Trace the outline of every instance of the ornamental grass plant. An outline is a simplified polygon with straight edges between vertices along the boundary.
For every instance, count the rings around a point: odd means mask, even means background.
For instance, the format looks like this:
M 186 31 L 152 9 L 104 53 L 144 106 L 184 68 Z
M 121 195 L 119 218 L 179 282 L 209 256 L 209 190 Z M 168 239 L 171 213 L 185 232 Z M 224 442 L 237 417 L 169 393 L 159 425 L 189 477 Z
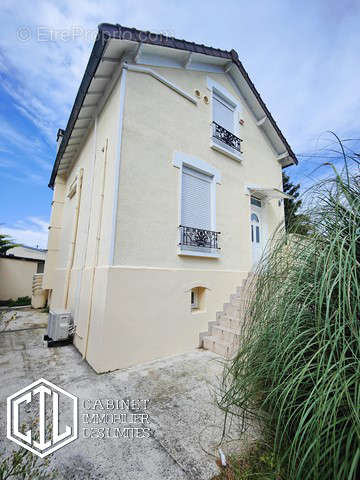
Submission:
M 272 247 L 262 260 L 255 275 L 247 308 L 239 350 L 234 359 L 225 365 L 219 405 L 228 415 L 241 415 L 245 428 L 253 424 L 259 425 L 263 441 L 271 446 L 274 478 L 290 480 L 360 480 L 360 176 L 357 167 L 350 172 L 346 157 L 344 171 L 339 173 L 331 164 L 332 178 L 320 183 L 310 191 L 311 207 L 307 213 L 311 226 L 311 234 L 305 237 L 296 233 L 288 234 L 279 230 L 272 241 Z M 245 478 L 266 478 L 254 475 Z

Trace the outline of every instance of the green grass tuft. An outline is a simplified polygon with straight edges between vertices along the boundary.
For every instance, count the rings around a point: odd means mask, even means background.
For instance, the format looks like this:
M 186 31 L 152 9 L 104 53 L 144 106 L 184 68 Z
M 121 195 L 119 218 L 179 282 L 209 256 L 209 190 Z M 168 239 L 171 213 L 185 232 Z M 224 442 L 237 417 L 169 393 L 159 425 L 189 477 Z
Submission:
M 271 439 L 277 471 L 281 471 L 287 480 L 354 480 L 360 477 L 360 175 L 350 176 L 347 169 L 345 179 L 336 173 L 331 181 L 324 182 L 311 192 L 314 207 L 309 214 L 312 224 L 312 233 L 308 238 L 296 234 L 288 235 L 279 231 L 273 241 L 273 247 L 259 267 L 248 307 L 241 344 L 237 356 L 225 367 L 222 388 L 220 407 L 229 414 L 244 415 L 244 423 L 260 425 L 265 439 Z

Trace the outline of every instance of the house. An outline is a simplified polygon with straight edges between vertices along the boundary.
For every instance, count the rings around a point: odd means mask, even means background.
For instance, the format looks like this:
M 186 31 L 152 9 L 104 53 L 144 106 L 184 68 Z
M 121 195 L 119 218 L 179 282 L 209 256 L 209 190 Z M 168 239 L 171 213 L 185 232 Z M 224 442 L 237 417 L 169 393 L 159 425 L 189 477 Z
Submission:
M 71 310 L 76 326 L 74 344 L 96 372 L 103 372 L 190 350 L 199 346 L 199 335 L 205 331 L 226 299 L 241 284 L 258 260 L 268 239 L 283 217 L 282 168 L 298 163 L 295 156 L 235 53 L 117 25 L 101 24 L 66 129 L 58 132 L 58 150 L 49 185 L 54 191 L 43 287 L 50 290 L 50 308 Z
M 29 258 L 41 261 L 40 262 L 38 269 L 42 271 L 37 272 L 39 273 L 43 273 L 43 263 L 40 263 L 45 262 L 46 254 L 47 250 L 36 247 L 32 247 L 25 245 L 20 245 L 10 249 L 5 253 L 9 256 L 15 256 L 25 258 Z
M 42 273 L 44 269 L 46 250 L 22 245 L 12 248 L 7 251 L 6 255 L 0 255 L 0 300 L 5 301 L 11 299 L 16 300 L 20 297 L 32 297 L 34 275 Z

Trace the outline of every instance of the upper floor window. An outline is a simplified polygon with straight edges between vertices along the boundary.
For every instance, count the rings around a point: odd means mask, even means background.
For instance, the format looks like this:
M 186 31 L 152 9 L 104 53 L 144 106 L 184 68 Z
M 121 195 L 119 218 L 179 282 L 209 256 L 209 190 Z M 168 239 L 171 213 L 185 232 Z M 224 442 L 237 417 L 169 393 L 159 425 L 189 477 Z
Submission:
M 234 113 L 235 107 L 224 98 L 220 96 L 214 91 L 213 94 L 213 121 L 230 132 L 234 134 Z
M 227 155 L 236 160 L 240 161 L 242 158 L 241 143 L 242 141 L 239 137 L 239 120 L 240 104 L 238 100 L 232 95 L 219 83 L 208 77 L 207 81 L 208 87 L 212 93 L 212 130 L 211 147 L 216 150 Z

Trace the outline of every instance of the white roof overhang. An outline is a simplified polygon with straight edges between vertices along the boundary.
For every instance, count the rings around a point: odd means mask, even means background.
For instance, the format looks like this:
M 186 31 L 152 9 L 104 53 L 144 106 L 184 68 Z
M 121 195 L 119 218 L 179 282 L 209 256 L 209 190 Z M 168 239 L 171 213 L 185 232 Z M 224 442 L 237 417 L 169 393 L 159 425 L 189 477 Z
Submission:
M 292 196 L 289 195 L 276 188 L 254 187 L 247 187 L 250 194 L 255 196 L 260 199 L 264 198 L 271 199 L 292 199 Z
M 262 130 L 269 141 L 281 165 L 286 166 L 295 162 L 288 152 L 284 143 L 266 114 L 248 83 L 235 63 L 226 58 L 162 46 L 113 38 L 109 38 L 95 72 L 92 78 L 83 101 L 79 109 L 77 117 L 64 148 L 58 161 L 57 170 L 53 172 L 50 186 L 54 179 L 53 174 L 67 175 L 74 163 L 94 122 L 95 117 L 99 114 L 118 79 L 125 61 L 131 64 L 139 64 L 151 66 L 163 66 L 210 72 L 225 72 L 233 83 L 241 96 L 246 102 L 255 117 L 258 127 Z

